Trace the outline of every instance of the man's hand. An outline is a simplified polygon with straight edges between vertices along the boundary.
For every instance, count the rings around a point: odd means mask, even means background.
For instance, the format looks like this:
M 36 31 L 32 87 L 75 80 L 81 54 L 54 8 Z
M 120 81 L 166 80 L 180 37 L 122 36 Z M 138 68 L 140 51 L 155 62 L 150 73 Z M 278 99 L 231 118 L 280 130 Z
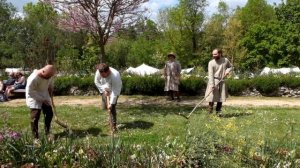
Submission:
M 110 96 L 110 92 L 108 91 L 104 91 L 104 95 L 106 96 Z
M 228 76 L 229 74 L 229 72 L 225 72 L 224 77 L 224 78 Z
M 111 110 L 111 106 L 112 107 L 110 103 L 109 104 L 107 108 L 110 110 Z

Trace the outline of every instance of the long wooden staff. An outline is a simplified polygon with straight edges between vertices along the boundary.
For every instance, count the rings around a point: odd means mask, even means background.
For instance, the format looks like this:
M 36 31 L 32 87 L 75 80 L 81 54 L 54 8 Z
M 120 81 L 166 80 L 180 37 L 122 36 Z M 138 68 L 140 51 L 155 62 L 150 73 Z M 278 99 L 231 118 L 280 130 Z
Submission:
M 51 95 L 51 107 L 54 114 L 54 120 L 57 124 L 66 129 L 69 129 L 68 125 L 64 122 L 63 122 L 60 120 L 59 119 L 57 115 L 56 109 L 54 103 L 53 99 L 53 95 Z

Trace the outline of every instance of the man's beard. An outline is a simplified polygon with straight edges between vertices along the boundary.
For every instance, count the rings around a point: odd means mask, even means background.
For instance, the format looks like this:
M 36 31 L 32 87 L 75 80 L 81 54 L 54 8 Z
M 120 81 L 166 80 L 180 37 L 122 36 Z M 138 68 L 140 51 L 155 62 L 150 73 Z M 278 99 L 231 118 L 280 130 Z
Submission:
M 216 60 L 219 60 L 220 58 L 220 56 L 218 56 L 213 58 Z

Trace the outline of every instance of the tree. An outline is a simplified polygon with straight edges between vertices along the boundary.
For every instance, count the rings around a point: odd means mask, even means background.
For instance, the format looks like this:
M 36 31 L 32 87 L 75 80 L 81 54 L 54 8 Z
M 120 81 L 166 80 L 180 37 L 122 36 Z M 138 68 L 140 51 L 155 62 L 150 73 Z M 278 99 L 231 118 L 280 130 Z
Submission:
M 266 0 L 248 0 L 245 6 L 243 8 L 242 7 L 239 15 L 243 28 L 245 34 L 249 27 L 250 29 L 252 25 L 265 22 L 269 22 L 276 19 L 275 12 L 272 6 L 267 4 Z
M 1 54 L 0 61 L 0 68 L 3 68 L 7 66 L 18 66 L 20 65 L 18 59 L 14 59 L 14 49 L 12 45 L 16 35 L 18 27 L 17 24 L 18 24 L 18 20 L 14 20 L 14 18 L 16 10 L 12 5 L 11 3 L 7 3 L 6 0 L 0 0 L 0 56 Z
M 213 14 L 209 20 L 208 18 L 208 20 L 204 27 L 204 36 L 203 40 L 205 41 L 206 46 L 210 46 L 206 49 L 210 52 L 215 48 L 221 48 L 222 44 L 223 46 L 224 36 L 224 32 L 227 26 L 228 19 L 230 15 L 229 12 L 229 8 L 227 4 L 225 2 L 221 1 L 220 0 L 218 7 L 218 12 Z
M 276 7 L 276 11 L 277 21 L 268 22 L 255 24 L 250 28 L 241 41 L 241 45 L 246 48 L 247 54 L 244 56 L 242 66 L 245 69 L 254 69 L 258 70 L 266 66 L 277 67 L 296 66 L 300 66 L 300 28 L 299 30 L 300 24 L 299 16 L 300 10 L 300 4 L 295 1 L 289 1 L 285 4 L 283 3 Z
M 173 51 L 178 54 L 178 59 L 182 62 L 183 67 L 188 66 L 194 66 L 198 63 L 199 41 L 201 37 L 203 28 L 204 16 L 204 10 L 207 5 L 206 0 L 180 0 L 179 5 L 171 8 L 167 8 L 160 11 L 158 19 L 159 29 L 163 31 L 163 37 L 165 40 L 164 44 L 168 47 L 162 47 L 164 55 L 168 52 Z
M 28 3 L 24 8 L 24 12 L 25 16 L 22 22 L 23 28 L 21 32 L 20 32 L 18 36 L 23 46 L 23 51 L 25 55 L 26 60 L 26 64 L 30 67 L 41 67 L 47 63 L 55 63 L 55 56 L 59 46 L 60 42 L 58 36 L 60 32 L 56 27 L 57 23 L 57 15 L 55 11 L 50 7 L 42 3 L 32 4 L 34 3 Z
M 88 31 L 97 43 L 100 49 L 100 54 L 99 58 L 100 62 L 106 62 L 107 58 L 106 59 L 105 47 L 111 35 L 118 31 L 122 27 L 126 25 L 131 24 L 141 11 L 140 6 L 148 0 L 88 0 L 44 0 L 42 1 L 51 5 L 56 9 L 60 11 L 64 16 L 59 22 L 60 27 L 66 30 L 75 31 L 84 30 Z
M 237 9 L 234 14 L 235 15 L 230 16 L 226 27 L 223 33 L 223 46 L 224 52 L 230 60 L 234 67 L 238 69 L 239 68 L 239 64 L 241 61 L 241 57 L 244 53 L 242 48 L 239 45 L 240 40 L 242 37 L 243 29 L 241 21 L 238 16 L 240 11 L 241 10 Z

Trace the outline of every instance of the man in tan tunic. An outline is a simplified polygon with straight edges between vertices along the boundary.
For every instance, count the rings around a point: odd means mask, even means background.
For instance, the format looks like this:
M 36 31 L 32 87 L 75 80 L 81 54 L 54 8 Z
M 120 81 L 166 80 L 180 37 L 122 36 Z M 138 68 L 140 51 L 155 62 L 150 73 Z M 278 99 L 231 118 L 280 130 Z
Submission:
M 164 69 L 165 85 L 164 91 L 166 91 L 170 97 L 170 100 L 174 100 L 174 94 L 176 95 L 178 103 L 181 100 L 179 94 L 179 88 L 178 88 L 180 81 L 181 66 L 179 62 L 176 59 L 176 55 L 173 53 L 169 53 L 168 56 L 168 60 L 165 65 Z
M 212 53 L 213 57 L 213 59 L 209 62 L 208 67 L 208 82 L 205 97 L 208 96 L 205 100 L 209 102 L 209 113 L 212 113 L 213 111 L 214 102 L 217 102 L 216 108 L 216 112 L 218 115 L 221 111 L 222 106 L 222 102 L 225 102 L 228 95 L 227 89 L 225 84 L 222 80 L 216 87 L 216 85 L 220 80 L 225 79 L 226 76 L 231 72 L 232 68 L 232 66 L 228 59 L 222 56 L 222 50 L 220 49 L 214 49 Z

